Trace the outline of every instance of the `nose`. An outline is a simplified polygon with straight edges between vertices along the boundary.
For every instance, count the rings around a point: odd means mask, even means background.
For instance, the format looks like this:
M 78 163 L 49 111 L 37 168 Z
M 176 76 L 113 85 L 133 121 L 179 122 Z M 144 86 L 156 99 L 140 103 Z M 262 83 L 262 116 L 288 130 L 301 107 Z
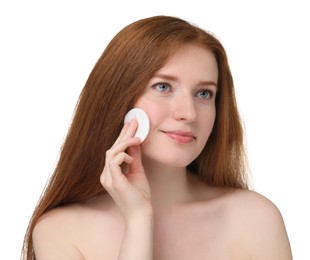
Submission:
M 179 120 L 191 122 L 195 120 L 197 115 L 197 113 L 194 101 L 193 96 L 189 94 L 184 94 L 175 98 L 174 108 L 174 118 L 177 120 Z

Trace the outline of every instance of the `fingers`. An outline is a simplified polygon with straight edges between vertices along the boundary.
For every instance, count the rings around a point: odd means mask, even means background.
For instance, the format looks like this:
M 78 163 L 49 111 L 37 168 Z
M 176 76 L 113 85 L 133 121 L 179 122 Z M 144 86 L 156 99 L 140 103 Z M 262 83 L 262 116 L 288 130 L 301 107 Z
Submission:
M 138 122 L 135 120 L 130 121 L 132 122 L 126 123 L 125 123 L 123 128 L 120 134 L 115 142 L 113 146 L 114 146 L 126 139 L 133 137 L 136 131 L 138 126 Z
M 123 180 L 124 176 L 122 173 L 121 168 L 121 164 L 126 163 L 130 164 L 133 160 L 133 158 L 124 152 L 120 152 L 122 153 L 119 153 L 110 160 L 106 166 L 103 173 L 101 178 L 101 182 L 104 187 L 110 191 L 115 184 L 116 183 L 121 183 L 125 180 Z
M 133 162 L 134 158 L 125 152 L 128 148 L 132 146 L 136 146 L 140 143 L 140 139 L 133 136 L 136 130 L 137 126 L 137 121 L 133 120 L 132 122 L 125 124 L 119 136 L 113 145 L 106 153 L 105 166 L 100 178 L 102 184 L 106 189 L 106 185 L 116 178 L 124 178 L 121 165 L 125 163 L 126 164 L 130 164 Z
M 127 220 L 134 215 L 133 213 L 140 212 L 148 212 L 151 207 L 151 194 L 149 185 L 142 165 L 141 156 L 140 138 L 133 137 L 139 123 L 135 120 L 130 123 L 125 124 L 119 136 L 111 148 L 106 153 L 106 159 L 104 168 L 100 178 L 101 183 L 106 190 L 111 196 Z M 128 168 L 125 175 L 122 169 L 125 164 Z

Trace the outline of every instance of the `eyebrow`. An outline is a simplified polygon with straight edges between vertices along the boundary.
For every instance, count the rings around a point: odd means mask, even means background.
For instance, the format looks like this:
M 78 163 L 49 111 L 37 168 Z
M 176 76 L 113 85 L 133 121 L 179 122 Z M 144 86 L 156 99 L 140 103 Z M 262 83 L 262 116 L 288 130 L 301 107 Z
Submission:
M 154 78 L 154 77 L 163 79 L 168 80 L 174 81 L 178 81 L 178 78 L 172 75 L 162 74 L 156 74 L 152 77 Z M 217 83 L 211 80 L 206 80 L 208 81 L 199 81 L 197 85 L 200 86 L 208 86 L 212 85 L 217 88 Z

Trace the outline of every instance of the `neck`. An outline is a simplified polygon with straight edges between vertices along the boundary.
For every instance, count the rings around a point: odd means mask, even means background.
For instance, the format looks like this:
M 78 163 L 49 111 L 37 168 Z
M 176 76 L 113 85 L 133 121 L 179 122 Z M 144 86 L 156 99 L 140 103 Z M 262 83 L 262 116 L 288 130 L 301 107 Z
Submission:
M 174 167 L 160 164 L 156 162 L 144 158 L 143 161 L 144 168 L 151 188 L 152 196 L 153 203 L 154 207 L 158 207 L 162 208 L 169 207 L 175 204 L 181 203 L 189 200 L 191 195 L 190 190 L 189 174 L 188 173 L 186 167 Z

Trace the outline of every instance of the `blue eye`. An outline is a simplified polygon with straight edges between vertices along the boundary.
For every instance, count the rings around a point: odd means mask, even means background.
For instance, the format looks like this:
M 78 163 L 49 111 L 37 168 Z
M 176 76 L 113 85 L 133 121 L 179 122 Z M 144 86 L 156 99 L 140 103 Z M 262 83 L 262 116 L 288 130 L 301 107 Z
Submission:
M 169 91 L 170 87 L 168 84 L 164 83 L 159 83 L 154 86 L 156 90 L 161 92 L 165 92 Z
M 213 97 L 213 93 L 211 91 L 207 90 L 200 90 L 197 95 L 198 95 L 198 97 L 205 99 L 211 99 Z

